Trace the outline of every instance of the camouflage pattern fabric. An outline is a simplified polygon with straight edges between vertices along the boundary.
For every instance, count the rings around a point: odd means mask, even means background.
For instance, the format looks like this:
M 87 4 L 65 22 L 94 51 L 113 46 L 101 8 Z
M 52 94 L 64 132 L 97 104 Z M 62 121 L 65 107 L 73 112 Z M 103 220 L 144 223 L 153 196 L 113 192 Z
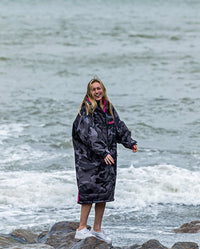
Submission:
M 131 138 L 131 133 L 123 121 L 121 121 L 115 109 L 113 107 L 114 120 L 109 111 L 108 104 L 106 104 L 105 113 L 99 105 L 98 105 L 93 114 L 86 115 L 86 111 L 84 103 L 81 109 L 81 116 L 78 114 L 73 124 L 72 134 L 75 157 L 75 164 L 77 181 L 79 193 L 78 200 L 78 204 L 107 202 L 114 201 L 114 195 L 117 170 L 116 168 L 117 164 L 117 143 L 121 143 L 127 148 L 131 149 L 137 142 Z M 110 153 L 116 162 L 111 165 L 106 165 L 104 158 Z

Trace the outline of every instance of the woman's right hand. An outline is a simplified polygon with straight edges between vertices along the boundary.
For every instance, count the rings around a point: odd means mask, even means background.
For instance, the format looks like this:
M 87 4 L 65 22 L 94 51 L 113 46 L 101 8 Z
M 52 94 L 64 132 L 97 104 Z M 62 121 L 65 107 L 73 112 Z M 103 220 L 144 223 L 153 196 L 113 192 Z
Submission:
M 110 165 L 114 164 L 114 160 L 112 156 L 110 155 L 112 154 L 108 154 L 104 159 L 105 163 L 108 165 L 109 164 Z
M 137 152 L 138 150 L 137 144 L 135 144 L 134 146 L 133 144 L 132 150 L 133 152 Z

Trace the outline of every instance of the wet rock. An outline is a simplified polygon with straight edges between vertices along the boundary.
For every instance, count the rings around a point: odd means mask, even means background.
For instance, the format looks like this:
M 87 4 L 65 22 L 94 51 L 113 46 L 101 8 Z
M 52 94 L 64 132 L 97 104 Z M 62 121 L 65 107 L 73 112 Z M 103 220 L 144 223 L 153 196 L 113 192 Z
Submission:
M 9 249 L 55 249 L 51 246 L 42 244 L 28 244 L 30 245 L 26 245 L 14 246 L 7 248 Z
M 117 248 L 114 247 L 113 249 L 140 249 L 141 247 L 142 246 L 136 244 L 131 246 L 119 248 L 115 247 Z
M 74 249 L 93 249 L 91 248 L 100 249 L 106 249 L 111 247 L 105 242 L 99 240 L 93 237 L 89 238 L 87 238 L 84 240 L 78 240 L 74 238 L 76 229 L 80 226 L 78 222 L 71 222 L 65 221 L 63 222 L 59 222 L 54 225 L 50 230 L 49 232 L 45 232 L 41 233 L 38 237 L 38 241 L 49 245 L 57 249 L 69 249 L 67 248 Z M 88 226 L 89 230 L 92 227 Z
M 197 243 L 189 242 L 178 242 L 176 243 L 175 243 L 171 249 L 199 249 L 199 247 Z
M 38 242 L 42 243 L 47 244 L 54 247 L 55 248 L 59 248 L 60 246 L 64 246 L 62 247 L 63 249 L 65 244 L 65 247 L 65 248 L 69 248 L 71 246 L 75 243 L 76 243 L 74 238 L 76 229 L 78 228 L 79 224 L 80 223 L 76 222 L 62 221 L 64 222 L 59 222 L 53 225 L 49 232 L 40 234 L 38 237 Z M 67 246 L 68 244 L 68 247 L 66 247 Z
M 6 235 L 0 234 L 0 248 L 7 248 L 12 245 L 17 245 L 22 243 L 16 241 L 15 239 L 16 238 L 10 235 Z
M 37 242 L 43 242 L 46 238 L 45 237 L 49 231 L 43 231 L 42 234 L 41 232 L 37 238 Z
M 183 224 L 180 228 L 176 229 L 174 229 L 174 232 L 179 233 L 196 233 L 200 232 L 200 221 L 191 221 L 193 222 Z
M 49 232 L 44 232 L 38 236 L 38 242 L 42 243 L 47 244 L 54 247 L 55 248 L 70 248 L 77 243 L 77 240 L 74 239 L 76 229 L 79 227 L 79 222 L 75 222 L 63 221 L 64 222 L 59 222 L 53 225 Z M 91 228 L 89 225 L 88 228 Z
M 141 249 L 168 249 L 168 248 L 162 245 L 159 241 L 155 240 L 150 240 L 145 243 L 140 247 L 138 248 Z
M 38 235 L 34 233 L 27 230 L 21 229 L 17 229 L 15 230 L 10 234 L 16 237 L 15 238 L 21 239 L 25 242 L 30 243 L 36 243 Z
M 105 242 L 99 240 L 93 237 L 88 238 L 84 240 L 77 240 L 74 238 L 76 230 L 80 224 L 77 222 L 62 221 L 64 222 L 59 222 L 53 225 L 50 231 L 44 231 L 39 235 L 36 234 L 27 230 L 21 229 L 14 230 L 11 234 L 6 235 L 0 234 L 0 249 L 8 248 L 11 249 L 27 249 L 31 248 L 40 249 L 169 249 L 162 245 L 159 241 L 155 240 L 150 240 L 142 245 L 135 245 L 123 247 L 114 247 L 109 245 Z M 196 232 L 200 231 L 200 221 L 192 221 L 194 222 L 184 224 L 181 228 L 181 232 Z M 199 248 L 196 243 L 188 242 L 179 242 L 175 244 L 171 249 L 197 249 Z
M 48 241 L 52 240 L 53 237 L 55 239 L 56 237 L 60 239 L 61 238 L 62 238 L 68 234 L 72 232 L 75 232 L 78 227 L 79 227 L 79 223 L 78 222 L 74 222 L 64 221 L 63 222 L 59 222 L 54 224 L 50 230 L 49 232 L 44 232 L 38 236 L 38 242 L 45 243 Z
M 79 248 L 84 249 L 92 248 L 99 249 L 109 249 L 110 247 L 107 243 L 99 240 L 93 237 L 89 237 L 91 238 L 86 238 L 85 240 L 81 240 L 79 241 L 70 248 L 73 249 L 81 249 Z M 64 247 L 60 247 L 57 249 L 64 249 Z
M 12 246 L 18 246 L 22 244 L 32 243 L 36 243 L 37 238 L 37 234 L 31 232 L 23 229 L 16 229 L 18 230 L 14 230 L 11 234 L 5 235 L 0 235 L 0 248 L 10 248 Z
M 140 246 L 136 244 L 137 245 L 133 245 L 129 247 L 127 248 L 129 249 L 139 249 Z
M 74 239 L 75 233 L 76 232 L 72 232 L 66 235 L 62 235 L 58 237 L 59 236 L 53 235 L 49 238 L 47 239 L 46 244 L 50 245 L 57 249 L 65 248 L 66 249 L 70 248 L 75 244 L 78 242 Z

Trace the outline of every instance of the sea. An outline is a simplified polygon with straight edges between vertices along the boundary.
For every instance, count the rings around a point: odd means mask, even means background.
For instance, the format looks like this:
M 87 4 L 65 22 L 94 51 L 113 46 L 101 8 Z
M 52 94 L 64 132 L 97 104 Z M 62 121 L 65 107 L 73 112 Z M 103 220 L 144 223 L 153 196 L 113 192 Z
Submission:
M 7 234 L 18 228 L 26 229 L 39 233 L 50 228 L 55 223 L 61 221 L 79 221 L 80 207 L 77 203 L 77 190 L 72 139 L 72 124 L 78 112 L 79 106 L 85 95 L 88 82 L 95 76 L 99 77 L 106 86 L 108 97 L 115 107 L 120 117 L 132 132 L 133 139 L 137 140 L 139 148 L 137 154 L 118 144 L 118 165 L 117 182 L 114 202 L 107 203 L 102 226 L 105 231 L 112 239 L 115 246 L 126 246 L 136 244 L 142 244 L 151 239 L 156 239 L 169 248 L 177 241 L 189 241 L 199 243 L 200 234 L 176 234 L 173 230 L 185 223 L 200 219 L 200 42 L 200 0 L 194 0 L 68 0 L 0 0 L 0 233 Z M 93 226 L 94 212 L 93 207 L 88 221 L 89 225 Z

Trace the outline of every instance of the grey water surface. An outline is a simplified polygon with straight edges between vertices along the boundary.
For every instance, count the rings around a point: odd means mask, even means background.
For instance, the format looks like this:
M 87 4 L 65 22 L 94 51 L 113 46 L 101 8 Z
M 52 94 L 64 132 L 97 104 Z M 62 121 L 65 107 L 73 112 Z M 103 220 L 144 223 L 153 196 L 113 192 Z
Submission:
M 118 176 L 115 202 L 107 204 L 103 227 L 112 239 L 114 245 L 121 245 L 141 244 L 153 238 L 170 247 L 177 241 L 188 241 L 199 242 L 199 234 L 174 234 L 172 230 L 186 222 L 200 219 L 200 98 L 200 2 L 196 0 L 165 0 L 123 1 L 117 0 L 77 1 L 67 0 L 20 1 L 2 0 L 0 4 L 0 233 L 8 233 L 17 228 L 24 228 L 39 232 L 62 220 L 79 221 L 80 206 L 76 203 L 77 193 L 71 132 L 71 127 L 86 91 L 87 84 L 94 75 L 99 75 L 106 87 L 109 98 L 131 131 L 134 139 L 138 141 L 139 151 L 135 154 L 119 145 L 118 150 Z M 92 225 L 94 214 L 93 209 L 88 223 Z

